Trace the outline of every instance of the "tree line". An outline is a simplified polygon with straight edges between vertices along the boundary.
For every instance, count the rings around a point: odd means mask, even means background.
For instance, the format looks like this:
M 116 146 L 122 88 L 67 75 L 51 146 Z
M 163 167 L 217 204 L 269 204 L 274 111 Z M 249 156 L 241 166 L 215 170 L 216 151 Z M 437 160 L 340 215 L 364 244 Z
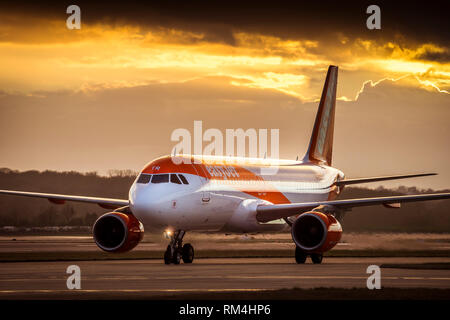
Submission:
M 44 171 L 40 172 L 34 170 L 21 172 L 3 168 L 0 172 L 0 189 L 5 189 L 103 197 L 127 199 L 130 186 L 136 177 L 137 173 L 130 170 L 110 170 L 105 177 L 95 172 L 82 173 L 73 171 L 69 172 Z M 382 206 L 360 207 L 354 209 L 346 214 L 342 222 L 344 230 L 351 232 L 450 232 L 450 215 L 448 211 L 450 200 L 433 201 L 402 204 L 401 209 L 387 209 Z M 7 226 L 15 226 L 19 227 L 28 226 L 92 226 L 98 216 L 108 211 L 95 205 L 79 203 L 67 203 L 63 205 L 56 205 L 42 199 L 0 195 L 0 227 Z M 435 191 L 430 189 L 424 190 L 413 187 L 400 187 L 394 190 L 381 187 L 377 189 L 370 189 L 362 187 L 346 187 L 339 199 L 344 199 L 438 192 L 450 192 L 446 190 Z

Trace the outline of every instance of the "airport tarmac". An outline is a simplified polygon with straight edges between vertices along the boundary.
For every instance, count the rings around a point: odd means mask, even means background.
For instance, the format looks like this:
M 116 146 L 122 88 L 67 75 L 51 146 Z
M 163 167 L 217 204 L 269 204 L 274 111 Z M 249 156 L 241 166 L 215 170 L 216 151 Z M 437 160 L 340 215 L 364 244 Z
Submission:
M 297 265 L 292 258 L 239 258 L 217 259 L 198 259 L 192 264 L 166 265 L 160 260 L 80 261 L 74 262 L 17 262 L 0 264 L 0 299 L 45 298 L 60 299 L 89 298 L 104 298 L 153 297 L 168 294 L 192 292 L 247 292 L 288 288 L 314 288 L 325 287 L 348 288 L 365 288 L 368 276 L 366 272 L 368 265 L 375 265 L 405 263 L 450 263 L 450 258 L 337 258 L 329 257 L 320 265 L 307 264 Z M 395 268 L 381 268 L 381 283 L 382 287 L 405 288 L 450 288 L 450 270 L 419 270 Z M 68 275 L 66 271 L 67 267 L 73 264 L 79 265 L 81 272 L 81 290 L 69 290 L 66 283 Z
M 161 297 L 167 295 L 194 293 L 225 292 L 260 292 L 266 290 L 331 287 L 338 288 L 366 288 L 366 283 L 369 276 L 366 272 L 369 265 L 403 264 L 418 265 L 426 263 L 445 264 L 444 267 L 411 269 L 405 268 L 381 268 L 381 287 L 402 288 L 441 288 L 450 289 L 450 257 L 446 255 L 425 257 L 389 257 L 324 257 L 322 265 L 313 265 L 308 258 L 307 264 L 301 265 L 296 264 L 293 257 L 283 258 L 200 258 L 195 260 L 193 264 L 165 265 L 162 259 L 122 260 L 39 261 L 19 262 L 0 262 L 0 299 L 109 299 L 114 298 L 125 299 Z M 18 253 L 23 257 L 29 254 L 47 256 L 54 252 L 58 257 L 65 252 L 73 252 L 77 254 L 101 252 L 93 242 L 91 236 L 63 236 L 0 236 L 0 253 L 7 257 L 11 254 Z M 222 235 L 193 235 L 190 240 L 195 246 L 197 254 L 208 250 L 218 249 L 238 252 L 243 250 L 280 249 L 286 253 L 293 252 L 293 244 L 288 235 L 282 235 L 246 237 L 229 237 Z M 446 250 L 449 244 L 449 235 L 351 235 L 337 249 L 352 250 L 361 248 L 362 243 L 383 244 L 390 243 L 410 247 L 412 239 L 417 239 L 417 247 L 435 251 Z M 160 240 L 156 237 L 147 239 L 133 251 L 153 251 L 158 257 L 167 244 L 166 240 Z M 68 290 L 66 282 L 69 276 L 66 272 L 68 265 L 78 265 L 81 271 L 81 290 Z
M 450 250 L 450 234 L 403 233 L 398 234 L 392 233 L 344 233 L 341 240 L 335 249 L 358 250 Z M 191 232 L 185 237 L 184 242 L 189 242 L 193 244 L 196 250 L 226 249 L 231 250 L 253 250 L 257 249 L 272 250 L 294 250 L 295 246 L 289 233 L 241 235 L 208 234 Z M 2 234 L 0 238 L 0 253 L 11 252 L 46 252 L 95 251 L 99 250 L 90 234 L 80 235 L 12 235 Z M 133 251 L 158 251 L 165 250 L 168 242 L 161 234 L 146 233 L 144 239 Z

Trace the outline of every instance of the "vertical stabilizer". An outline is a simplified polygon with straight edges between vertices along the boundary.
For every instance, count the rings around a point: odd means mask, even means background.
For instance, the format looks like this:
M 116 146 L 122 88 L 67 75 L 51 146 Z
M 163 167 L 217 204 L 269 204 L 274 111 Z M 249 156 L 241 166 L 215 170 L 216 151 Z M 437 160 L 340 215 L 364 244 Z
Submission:
M 334 128 L 335 109 L 338 68 L 337 66 L 329 66 L 327 75 L 318 109 L 308 150 L 303 160 L 304 162 L 308 162 L 322 164 L 331 165 L 332 159 L 333 136 Z

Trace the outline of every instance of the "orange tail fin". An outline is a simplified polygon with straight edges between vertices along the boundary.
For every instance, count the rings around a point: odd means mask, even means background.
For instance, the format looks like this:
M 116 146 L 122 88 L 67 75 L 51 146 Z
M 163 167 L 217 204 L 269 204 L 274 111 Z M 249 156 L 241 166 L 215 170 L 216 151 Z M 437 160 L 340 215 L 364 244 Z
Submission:
M 305 162 L 309 162 L 313 163 L 331 165 L 332 159 L 333 136 L 334 128 L 335 109 L 338 68 L 337 66 L 330 66 L 327 75 L 318 109 L 308 150 L 303 160 Z

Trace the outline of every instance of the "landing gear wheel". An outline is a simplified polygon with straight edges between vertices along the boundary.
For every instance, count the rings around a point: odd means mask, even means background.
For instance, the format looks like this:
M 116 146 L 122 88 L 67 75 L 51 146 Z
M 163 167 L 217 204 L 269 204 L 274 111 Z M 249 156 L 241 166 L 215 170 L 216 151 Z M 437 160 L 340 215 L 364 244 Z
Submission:
M 296 247 L 295 252 L 295 259 L 297 264 L 304 264 L 306 260 L 307 256 L 307 254 L 298 247 Z
M 177 249 L 174 253 L 173 257 L 172 258 L 172 262 L 177 265 L 180 264 L 181 258 L 181 254 Z
M 171 254 L 171 250 L 170 246 L 168 246 L 164 254 L 164 263 L 167 265 L 171 263 L 172 258 Z
M 185 234 L 185 230 L 178 230 L 171 235 L 171 239 L 169 244 L 164 254 L 164 263 L 168 265 L 168 264 L 172 263 L 177 265 L 180 264 L 182 258 L 185 263 L 192 263 L 194 255 L 192 246 L 189 244 L 184 245 L 183 247 L 182 240 Z
M 184 263 L 192 263 L 194 259 L 194 250 L 193 246 L 189 243 L 185 243 L 182 249 L 182 258 Z
M 322 254 L 311 254 L 311 259 L 314 264 L 320 264 L 322 262 L 323 256 Z

